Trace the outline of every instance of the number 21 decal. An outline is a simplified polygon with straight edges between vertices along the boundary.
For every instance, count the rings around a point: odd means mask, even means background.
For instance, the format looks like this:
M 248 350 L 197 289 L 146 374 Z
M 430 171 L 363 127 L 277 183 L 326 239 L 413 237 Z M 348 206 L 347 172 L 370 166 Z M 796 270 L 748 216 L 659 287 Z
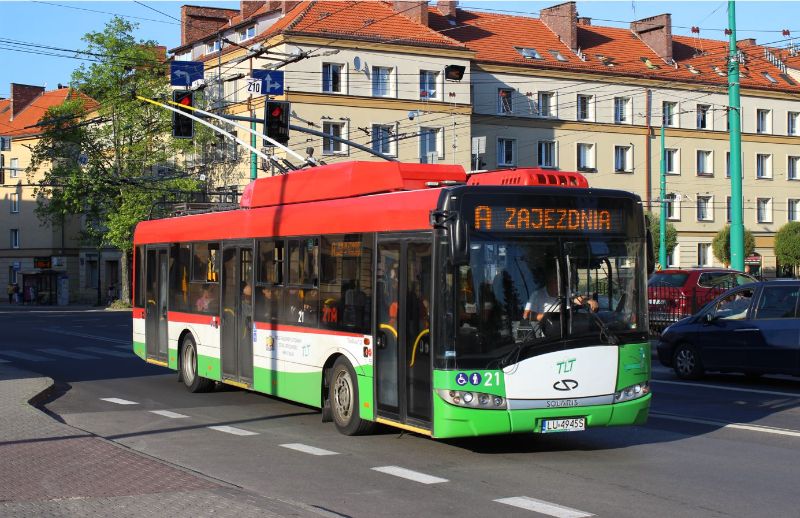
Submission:
M 500 377 L 499 372 L 487 372 L 483 375 L 485 379 L 484 386 L 489 387 L 496 386 L 500 386 Z

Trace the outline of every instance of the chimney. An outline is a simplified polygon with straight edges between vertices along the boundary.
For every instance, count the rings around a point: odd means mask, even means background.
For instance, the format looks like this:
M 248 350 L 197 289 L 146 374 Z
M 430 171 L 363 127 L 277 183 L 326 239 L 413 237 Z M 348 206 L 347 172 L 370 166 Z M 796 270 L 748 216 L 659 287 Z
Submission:
M 230 19 L 241 13 L 237 10 L 218 8 L 183 5 L 181 8 L 181 46 L 185 45 L 208 36 L 216 32 L 229 23 Z
M 458 0 L 438 0 L 436 4 L 436 9 L 444 16 L 451 20 L 455 20 L 457 16 L 457 10 Z
M 671 15 L 667 13 L 632 22 L 630 25 L 630 29 L 661 58 L 668 63 L 672 63 L 672 45 L 671 22 Z
M 577 24 L 580 26 L 590 26 L 592 25 L 591 21 L 591 17 L 578 17 L 577 20 Z
M 262 1 L 246 1 L 242 0 L 240 3 L 240 10 L 242 19 L 245 20 L 251 17 L 253 13 L 266 4 L 268 2 Z
M 572 1 L 540 10 L 540 20 L 554 33 L 558 36 L 561 41 L 573 51 L 576 51 L 578 47 L 577 28 L 576 22 L 577 14 L 576 3 Z
M 28 106 L 31 102 L 44 93 L 44 87 L 11 83 L 11 115 L 10 120 L 13 120 L 14 117 Z
M 422 25 L 428 26 L 428 4 L 427 0 L 394 0 L 393 5 L 394 11 L 403 15 Z
M 741 46 L 742 47 L 756 46 L 756 38 L 746 38 L 748 39 L 737 40 L 737 47 Z

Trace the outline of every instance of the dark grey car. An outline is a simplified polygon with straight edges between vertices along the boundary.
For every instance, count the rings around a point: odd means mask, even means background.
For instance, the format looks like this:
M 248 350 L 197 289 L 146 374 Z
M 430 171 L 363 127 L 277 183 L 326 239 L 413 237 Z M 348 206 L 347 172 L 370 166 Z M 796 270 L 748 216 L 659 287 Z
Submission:
M 659 362 L 668 367 L 672 367 L 681 379 L 698 379 L 705 371 L 742 372 L 753 376 L 768 373 L 800 375 L 800 280 L 778 280 L 753 283 L 731 289 L 715 299 L 697 313 L 670 326 L 662 333 L 657 348 Z

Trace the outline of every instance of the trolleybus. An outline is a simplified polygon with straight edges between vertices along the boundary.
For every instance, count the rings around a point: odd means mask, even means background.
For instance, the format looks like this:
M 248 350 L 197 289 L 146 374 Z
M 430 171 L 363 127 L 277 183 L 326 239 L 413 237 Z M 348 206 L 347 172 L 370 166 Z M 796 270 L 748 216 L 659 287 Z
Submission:
M 320 408 L 323 416 L 345 434 L 366 433 L 376 422 L 438 438 L 515 433 L 543 433 L 645 423 L 651 398 L 646 289 L 648 238 L 640 199 L 631 193 L 590 188 L 581 174 L 533 169 L 513 169 L 467 175 L 459 165 L 352 162 L 318 167 L 253 181 L 245 189 L 238 209 L 140 222 L 134 237 L 133 351 L 145 361 L 174 369 L 191 392 L 202 392 L 221 382 Z M 531 301 L 545 292 L 551 301 L 541 322 L 524 317 Z M 577 305 L 584 298 L 595 303 Z

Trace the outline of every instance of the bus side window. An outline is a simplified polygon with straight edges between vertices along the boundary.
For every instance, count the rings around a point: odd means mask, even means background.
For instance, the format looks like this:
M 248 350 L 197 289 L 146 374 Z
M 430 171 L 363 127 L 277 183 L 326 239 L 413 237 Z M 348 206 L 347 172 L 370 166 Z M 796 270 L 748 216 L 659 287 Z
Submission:
M 171 282 L 170 290 L 172 295 L 170 309 L 173 311 L 185 312 L 190 310 L 189 279 L 189 271 L 191 259 L 190 245 L 180 245 L 176 244 L 171 247 L 170 255 L 171 263 L 171 270 L 170 274 Z
M 370 300 L 372 277 L 372 254 L 369 235 L 351 234 L 343 236 L 322 236 L 320 250 L 320 299 L 322 303 L 321 327 L 359 333 L 369 333 L 371 309 Z

